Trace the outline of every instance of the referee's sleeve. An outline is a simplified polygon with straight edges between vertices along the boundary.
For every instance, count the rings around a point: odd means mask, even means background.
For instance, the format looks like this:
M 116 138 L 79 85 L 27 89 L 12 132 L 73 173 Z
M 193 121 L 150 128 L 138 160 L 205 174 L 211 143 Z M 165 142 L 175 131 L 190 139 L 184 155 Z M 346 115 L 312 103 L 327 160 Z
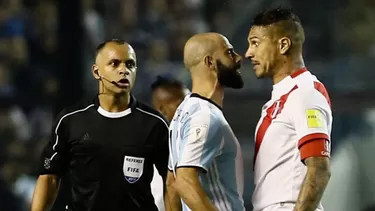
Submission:
M 56 118 L 51 133 L 48 143 L 45 146 L 43 150 L 39 165 L 39 174 L 42 175 L 47 174 L 51 174 L 61 176 L 66 172 L 67 164 L 67 143 L 66 122 L 64 118 L 67 115 L 64 109 Z
M 168 169 L 169 150 L 168 141 L 168 126 L 166 122 L 164 121 L 160 121 L 160 123 L 155 126 L 154 132 L 154 136 L 156 144 L 155 146 L 154 153 L 154 163 L 160 175 L 164 180 L 166 176 Z

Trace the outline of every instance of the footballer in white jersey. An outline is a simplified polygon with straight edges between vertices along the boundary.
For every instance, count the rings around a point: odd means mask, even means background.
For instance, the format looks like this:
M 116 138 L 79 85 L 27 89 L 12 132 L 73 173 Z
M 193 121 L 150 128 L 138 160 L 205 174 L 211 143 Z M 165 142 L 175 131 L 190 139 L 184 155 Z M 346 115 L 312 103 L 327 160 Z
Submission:
M 169 141 L 170 153 L 169 172 L 167 178 L 167 197 L 171 205 L 170 210 L 179 210 L 188 211 L 193 210 L 216 211 L 244 211 L 243 196 L 243 168 L 241 151 L 239 143 L 224 116 L 222 110 L 224 91 L 224 87 L 240 89 L 244 86 L 239 70 L 241 62 L 241 57 L 233 49 L 227 38 L 217 33 L 203 33 L 195 35 L 188 40 L 184 49 L 184 64 L 191 74 L 192 80 L 192 94 L 186 97 L 177 110 L 169 127 L 170 134 Z M 178 207 L 178 197 L 181 199 Z M 174 194 L 177 190 L 178 196 Z
M 189 97 L 188 95 L 178 108 L 170 127 L 170 156 L 169 169 L 175 172 L 176 168 L 185 167 L 193 167 L 203 169 L 199 175 L 199 179 L 204 190 L 217 209 L 221 211 L 244 211 L 244 205 L 242 197 L 244 184 L 243 181 L 243 165 L 240 145 L 231 128 L 225 118 L 220 107 L 215 104 L 214 102 L 193 92 Z M 191 209 L 184 203 L 182 203 L 182 211 L 190 211 Z
M 254 177 L 255 188 L 252 199 L 254 211 L 302 211 L 323 210 L 321 199 L 330 177 L 330 166 L 329 162 L 330 154 L 332 121 L 333 121 L 330 98 L 327 91 L 322 83 L 304 67 L 304 62 L 302 56 L 302 47 L 304 40 L 304 32 L 300 21 L 296 14 L 290 10 L 280 8 L 260 13 L 254 19 L 248 36 L 249 47 L 245 56 L 252 61 L 257 78 L 271 78 L 274 84 L 270 100 L 262 107 L 261 116 L 255 132 Z

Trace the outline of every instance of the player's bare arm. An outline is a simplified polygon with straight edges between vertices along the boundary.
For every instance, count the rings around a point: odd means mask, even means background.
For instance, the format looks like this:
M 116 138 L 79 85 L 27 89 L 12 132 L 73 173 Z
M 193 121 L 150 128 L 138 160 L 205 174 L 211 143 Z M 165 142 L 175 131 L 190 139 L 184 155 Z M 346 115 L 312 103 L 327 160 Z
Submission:
M 329 158 L 325 157 L 310 157 L 305 160 L 305 163 L 308 169 L 296 204 L 294 211 L 315 211 L 321 199 L 329 180 L 331 175 L 330 168 L 330 162 Z
M 190 167 L 181 167 L 176 169 L 176 174 L 175 187 L 177 191 L 180 196 L 191 210 L 196 210 L 215 211 L 217 210 L 210 200 L 205 192 L 201 186 L 198 178 L 199 170 L 198 168 Z
M 32 202 L 32 206 L 31 211 L 46 211 L 51 209 L 55 201 L 58 194 L 60 183 L 60 179 L 58 176 L 54 175 L 40 175 L 37 181 L 37 182 L 33 196 Z
M 165 200 L 165 207 L 166 211 L 178 211 L 182 210 L 180 198 L 176 189 L 174 186 L 175 184 L 175 178 L 173 172 L 169 171 L 168 172 L 166 182 Z

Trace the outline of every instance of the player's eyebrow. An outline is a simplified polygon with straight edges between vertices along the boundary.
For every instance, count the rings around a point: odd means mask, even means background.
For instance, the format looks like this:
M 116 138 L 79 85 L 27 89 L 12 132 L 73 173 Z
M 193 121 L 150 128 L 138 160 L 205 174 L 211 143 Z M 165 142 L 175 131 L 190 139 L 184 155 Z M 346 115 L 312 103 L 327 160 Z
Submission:
M 247 41 L 248 41 L 249 44 L 252 40 L 258 40 L 259 42 L 260 38 L 255 35 L 251 35 L 252 36 L 249 36 Z
M 248 37 L 248 41 L 252 40 L 253 39 L 260 39 L 255 35 L 251 35 Z

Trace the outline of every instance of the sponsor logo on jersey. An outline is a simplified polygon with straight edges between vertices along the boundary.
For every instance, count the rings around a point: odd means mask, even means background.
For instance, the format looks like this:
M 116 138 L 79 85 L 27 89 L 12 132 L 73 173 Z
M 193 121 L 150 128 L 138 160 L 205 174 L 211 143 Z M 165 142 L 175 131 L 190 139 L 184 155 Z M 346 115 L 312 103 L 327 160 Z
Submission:
M 319 110 L 315 109 L 308 109 L 307 108 L 306 113 L 307 124 L 309 128 L 319 128 L 323 127 L 323 118 L 322 114 Z
M 142 175 L 143 174 L 144 162 L 144 158 L 135 157 L 129 156 L 125 156 L 124 158 L 123 171 L 126 181 L 127 181 L 132 184 L 138 181 Z

